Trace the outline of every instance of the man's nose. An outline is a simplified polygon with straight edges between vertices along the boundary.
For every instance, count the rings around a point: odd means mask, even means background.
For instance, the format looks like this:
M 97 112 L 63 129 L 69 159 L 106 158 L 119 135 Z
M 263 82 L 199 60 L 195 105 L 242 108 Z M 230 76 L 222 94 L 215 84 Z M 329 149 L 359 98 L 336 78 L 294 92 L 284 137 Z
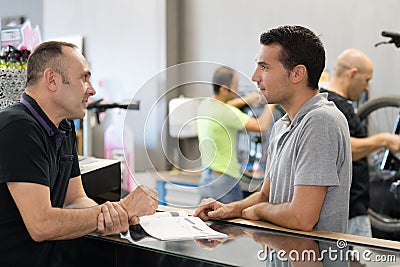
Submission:
M 257 72 L 257 70 L 255 70 L 252 75 L 251 80 L 254 82 L 258 82 L 259 80 L 259 76 Z
M 87 93 L 92 96 L 96 94 L 96 90 L 95 89 L 90 82 L 88 84 Z

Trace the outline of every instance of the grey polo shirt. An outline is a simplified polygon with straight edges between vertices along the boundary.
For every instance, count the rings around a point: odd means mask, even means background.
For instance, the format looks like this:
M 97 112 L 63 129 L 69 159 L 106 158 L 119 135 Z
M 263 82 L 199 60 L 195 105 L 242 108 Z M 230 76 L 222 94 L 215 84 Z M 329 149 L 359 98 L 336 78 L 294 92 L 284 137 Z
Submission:
M 266 170 L 266 179 L 270 179 L 270 189 L 269 202 L 276 204 L 292 201 L 295 185 L 302 185 L 329 186 L 322 208 L 319 221 L 314 229 L 326 230 L 338 232 L 347 232 L 347 227 L 349 204 L 349 193 L 351 181 L 351 154 L 349 130 L 346 119 L 333 103 L 327 100 L 327 94 L 317 94 L 305 103 L 291 122 L 287 114 L 275 123 L 271 134 Z

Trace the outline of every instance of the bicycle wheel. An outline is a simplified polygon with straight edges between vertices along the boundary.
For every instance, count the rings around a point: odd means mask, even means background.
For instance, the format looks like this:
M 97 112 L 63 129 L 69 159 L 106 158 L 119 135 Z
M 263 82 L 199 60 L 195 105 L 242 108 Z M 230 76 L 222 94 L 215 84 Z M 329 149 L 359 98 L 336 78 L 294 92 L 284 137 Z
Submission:
M 384 132 L 392 132 L 395 123 L 399 114 L 400 108 L 400 96 L 392 96 L 390 97 L 383 97 L 368 101 L 359 108 L 357 114 L 361 121 L 367 128 L 367 134 L 370 136 Z M 379 167 L 382 161 L 385 149 L 382 148 L 368 155 L 368 161 L 370 168 L 370 174 L 371 180 L 387 180 L 391 178 L 395 175 L 395 172 L 386 171 L 382 171 Z
M 385 149 L 382 148 L 370 154 L 368 157 L 370 180 L 370 200 L 369 215 L 372 227 L 374 237 L 389 239 L 399 240 L 400 226 L 400 201 L 390 189 L 393 182 L 399 178 L 394 171 L 382 171 L 380 167 L 383 157 Z M 357 114 L 361 121 L 367 128 L 367 134 L 370 136 L 384 132 L 392 132 L 395 123 L 399 114 L 400 106 L 400 96 L 394 96 L 392 97 L 383 97 L 368 101 L 359 108 Z

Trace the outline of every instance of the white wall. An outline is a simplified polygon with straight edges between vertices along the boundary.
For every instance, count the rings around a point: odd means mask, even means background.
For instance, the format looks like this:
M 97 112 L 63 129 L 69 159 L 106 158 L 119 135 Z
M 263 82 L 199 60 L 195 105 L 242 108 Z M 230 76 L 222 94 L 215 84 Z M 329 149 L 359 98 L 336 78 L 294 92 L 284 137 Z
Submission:
M 28 0 L 30 1 L 22 0 L 14 0 L 10 1 L 6 0 L 0 0 L 0 18 L 11 17 L 15 16 L 19 17 L 23 16 L 31 21 L 31 27 L 35 27 L 37 24 L 41 30 L 42 28 L 42 0 Z
M 298 24 L 308 27 L 321 37 L 325 47 L 327 57 L 326 70 L 331 71 L 336 57 L 344 50 L 351 47 L 360 49 L 369 55 L 375 64 L 374 77 L 371 82 L 370 98 L 395 94 L 400 95 L 400 83 L 395 79 L 400 71 L 400 50 L 391 45 L 381 46 L 375 49 L 374 44 L 381 41 L 390 39 L 379 36 L 382 30 L 396 31 L 400 33 L 400 21 L 397 14 L 400 9 L 400 0 L 387 0 L 383 1 L 345 0 L 322 1 L 316 0 L 286 1 L 258 0 L 207 0 L 195 1 L 177 0 L 179 4 L 179 24 L 180 32 L 177 40 L 180 53 L 177 62 L 206 61 L 229 65 L 240 71 L 244 76 L 240 77 L 239 86 L 242 91 L 256 90 L 250 79 L 255 67 L 255 57 L 260 47 L 259 40 L 260 33 L 280 25 L 291 24 Z M 209 91 L 199 89 L 194 86 L 182 87 L 182 92 L 185 96 L 194 97 L 211 95 L 211 85 Z M 191 139 L 182 144 L 181 151 L 190 151 L 185 156 L 189 158 L 195 158 L 198 153 L 193 148 L 198 145 L 197 140 Z M 171 141 L 169 152 L 177 148 Z M 200 77 L 206 73 L 198 73 Z M 181 165 L 182 168 L 191 167 Z
M 400 0 L 371 1 L 359 0 L 345 0 L 325 1 L 313 0 L 291 1 L 253 0 L 141 0 L 43 0 L 43 37 L 50 38 L 68 35 L 82 34 L 85 38 L 86 55 L 92 68 L 94 81 L 103 80 L 108 94 L 114 98 L 129 98 L 138 92 L 136 98 L 142 101 L 141 111 L 129 111 L 128 123 L 135 135 L 136 169 L 141 170 L 152 168 L 153 163 L 157 169 L 164 169 L 167 165 L 160 142 L 166 110 L 166 98 L 158 104 L 156 110 L 151 111 L 151 107 L 166 90 L 164 77 L 158 74 L 166 66 L 198 60 L 214 62 L 231 65 L 250 78 L 255 66 L 254 60 L 259 47 L 259 34 L 270 28 L 285 24 L 299 24 L 309 27 L 322 37 L 327 53 L 327 70 L 330 71 L 337 55 L 343 50 L 350 47 L 361 49 L 369 55 L 375 64 L 375 74 L 371 83 L 372 89 L 371 98 L 392 94 L 399 94 L 396 78 L 400 70 L 400 50 L 391 45 L 375 48 L 373 44 L 386 39 L 379 35 L 382 30 L 400 31 L 400 21 L 397 17 L 397 13 L 400 9 Z M 93 149 L 96 156 L 103 156 L 103 128 L 96 127 L 93 139 L 94 145 Z M 205 93 L 196 94 L 198 90 L 192 89 L 185 95 L 194 97 Z M 175 145 L 169 143 L 167 151 L 171 152 Z M 151 163 L 147 160 L 147 153 L 150 153 Z M 109 115 L 103 126 L 110 122 Z M 150 120 L 146 119 L 151 112 Z M 187 146 L 192 147 L 194 141 Z
M 148 152 L 152 158 L 157 168 L 164 169 L 165 160 L 160 150 L 159 120 L 165 118 L 165 112 L 162 105 L 158 111 L 158 116 L 152 120 L 146 122 L 146 118 L 148 111 L 156 100 L 160 92 L 159 83 L 144 93 L 139 90 L 147 80 L 166 66 L 166 55 L 165 2 L 161 0 L 115 0 L 111 1 L 101 0 L 43 0 L 43 31 L 44 39 L 48 39 L 80 34 L 85 37 L 85 54 L 91 67 L 95 87 L 98 80 L 103 80 L 105 93 L 112 101 L 135 98 L 141 101 L 140 111 L 129 111 L 127 123 L 134 133 L 135 138 L 136 170 L 143 170 L 151 167 L 146 156 Z M 102 128 L 95 127 L 93 138 L 93 151 L 95 156 L 103 157 L 103 131 L 105 127 L 111 120 L 109 111 Z M 151 126 L 152 131 L 147 133 L 147 153 L 144 149 L 144 138 L 143 131 L 145 122 Z
M 387 38 L 380 37 L 381 30 L 388 30 L 400 32 L 400 21 L 397 16 L 400 9 L 400 0 L 387 0 L 383 1 L 347 0 L 324 1 L 314 0 L 290 1 L 255 0 L 250 1 L 244 0 L 203 0 L 201 1 L 184 1 L 183 22 L 184 28 L 182 50 L 183 54 L 182 61 L 207 60 L 228 64 L 237 68 L 250 77 L 255 66 L 254 59 L 259 47 L 259 37 L 260 33 L 270 28 L 285 24 L 300 24 L 310 28 L 320 35 L 325 45 L 327 56 L 327 71 L 331 70 L 337 55 L 346 48 L 352 47 L 360 49 L 367 53 L 375 63 L 375 73 L 371 84 L 372 88 L 371 93 L 371 98 L 389 94 L 399 94 L 400 83 L 396 78 L 400 70 L 400 50 L 391 45 L 381 46 L 375 49 L 374 44 Z

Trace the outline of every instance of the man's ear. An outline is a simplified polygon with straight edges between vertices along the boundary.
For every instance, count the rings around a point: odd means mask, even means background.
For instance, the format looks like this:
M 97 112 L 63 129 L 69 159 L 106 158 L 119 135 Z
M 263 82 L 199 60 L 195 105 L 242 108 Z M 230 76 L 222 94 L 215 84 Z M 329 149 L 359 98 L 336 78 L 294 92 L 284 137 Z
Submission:
M 46 84 L 49 90 L 53 92 L 57 90 L 57 72 L 50 68 L 48 68 L 44 70 L 44 72 L 43 77 Z
M 300 64 L 296 66 L 292 69 L 291 75 L 292 77 L 292 82 L 296 84 L 304 80 L 307 75 L 307 70 L 305 66 L 301 64 Z
M 220 88 L 220 94 L 224 95 L 228 94 L 230 90 L 229 90 L 227 86 L 223 85 L 221 85 Z
M 358 71 L 358 69 L 354 67 L 350 69 L 349 72 L 349 76 L 350 78 L 354 78 Z

